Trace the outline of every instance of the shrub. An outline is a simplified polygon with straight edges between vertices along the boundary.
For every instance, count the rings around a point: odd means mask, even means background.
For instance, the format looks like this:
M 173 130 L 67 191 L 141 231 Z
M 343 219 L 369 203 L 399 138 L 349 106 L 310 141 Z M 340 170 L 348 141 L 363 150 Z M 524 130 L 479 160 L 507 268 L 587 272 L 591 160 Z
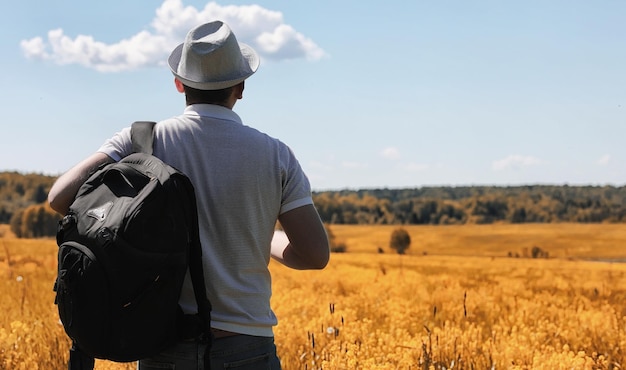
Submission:
M 411 239 L 407 231 L 403 228 L 399 228 L 394 230 L 391 235 L 390 244 L 390 248 L 397 251 L 398 254 L 405 254 L 406 249 L 410 248 Z

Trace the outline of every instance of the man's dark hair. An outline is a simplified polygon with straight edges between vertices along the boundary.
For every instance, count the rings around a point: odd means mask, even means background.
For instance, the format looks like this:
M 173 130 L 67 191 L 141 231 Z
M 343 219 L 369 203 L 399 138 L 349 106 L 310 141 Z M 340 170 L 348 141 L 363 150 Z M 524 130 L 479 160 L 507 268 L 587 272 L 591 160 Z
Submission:
M 184 85 L 186 100 L 187 105 L 196 104 L 210 104 L 223 105 L 227 100 L 231 93 L 234 86 L 225 89 L 215 90 L 201 90 L 197 89 Z

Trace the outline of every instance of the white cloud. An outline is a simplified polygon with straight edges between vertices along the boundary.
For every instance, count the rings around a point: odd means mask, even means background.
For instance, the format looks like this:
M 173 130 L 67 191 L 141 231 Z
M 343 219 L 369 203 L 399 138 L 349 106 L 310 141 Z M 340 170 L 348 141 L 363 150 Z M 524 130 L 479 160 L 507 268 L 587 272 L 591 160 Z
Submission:
M 383 149 L 380 153 L 381 156 L 386 159 L 393 160 L 397 160 L 401 158 L 401 156 L 400 152 L 397 148 L 393 147 L 390 147 Z
M 27 58 L 35 58 L 46 59 L 47 55 L 45 50 L 46 46 L 42 38 L 40 37 L 36 37 L 29 40 L 25 40 L 21 41 L 21 47 L 24 54 Z
M 597 161 L 597 163 L 598 165 L 603 166 L 608 166 L 611 161 L 611 155 L 607 154 L 603 156 Z
M 529 156 L 515 155 L 511 155 L 503 159 L 492 162 L 492 169 L 497 171 L 509 169 L 513 169 L 517 170 L 523 167 L 538 165 L 544 162 L 540 159 L 535 157 Z
M 145 30 L 112 44 L 97 41 L 93 36 L 79 35 L 74 38 L 66 36 L 61 28 L 47 32 L 47 41 L 40 37 L 20 41 L 24 56 L 31 59 L 50 60 L 60 65 L 77 64 L 103 72 L 114 72 L 135 69 L 148 66 L 163 65 L 172 49 L 183 41 L 190 26 L 217 19 L 223 20 L 233 29 L 239 41 L 250 45 L 264 58 L 277 60 L 303 58 L 310 60 L 317 60 L 327 55 L 312 39 L 306 37 L 284 22 L 282 13 L 269 10 L 257 5 L 235 6 L 236 5 L 222 6 L 210 1 L 203 9 L 199 10 L 191 6 L 184 6 L 181 0 L 165 0 L 156 11 L 156 15 L 151 24 L 151 31 Z
M 257 48 L 266 52 L 268 57 L 275 59 L 295 59 L 303 56 L 310 60 L 317 60 L 325 57 L 325 52 L 316 45 L 312 40 L 305 37 L 290 26 L 285 24 L 279 25 L 270 32 L 264 32 L 256 38 L 256 44 Z

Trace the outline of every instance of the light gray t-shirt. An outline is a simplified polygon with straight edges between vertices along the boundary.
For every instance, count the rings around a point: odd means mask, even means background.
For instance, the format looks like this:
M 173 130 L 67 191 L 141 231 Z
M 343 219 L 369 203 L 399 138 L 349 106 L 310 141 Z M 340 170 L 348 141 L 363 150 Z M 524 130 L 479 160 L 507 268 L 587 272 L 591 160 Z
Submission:
M 301 206 L 312 204 L 310 184 L 293 153 L 284 143 L 243 124 L 236 113 L 222 106 L 203 104 L 187 106 L 183 115 L 159 122 L 155 127 L 154 155 L 189 176 L 195 188 L 197 198 L 204 267 L 208 296 L 213 306 L 211 325 L 215 328 L 255 336 L 273 336 L 272 327 L 278 322 L 270 307 L 271 279 L 268 267 L 270 256 L 270 244 L 278 215 Z M 131 153 L 130 128 L 125 128 L 106 141 L 99 150 L 117 161 Z M 185 282 L 180 301 L 183 310 L 189 313 L 197 311 L 189 275 Z

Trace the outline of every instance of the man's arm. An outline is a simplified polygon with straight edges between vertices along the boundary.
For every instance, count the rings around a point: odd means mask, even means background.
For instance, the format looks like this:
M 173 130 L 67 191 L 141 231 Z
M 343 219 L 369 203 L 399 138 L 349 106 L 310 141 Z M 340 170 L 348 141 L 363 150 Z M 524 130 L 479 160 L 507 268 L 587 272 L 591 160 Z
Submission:
M 88 178 L 91 173 L 101 165 L 105 163 L 109 163 L 114 161 L 107 155 L 100 152 L 96 152 L 75 166 L 59 177 L 53 185 L 48 195 L 48 201 L 52 209 L 61 214 L 66 214 L 80 187 Z
M 329 241 L 323 224 L 313 204 L 304 206 L 298 207 L 279 216 L 279 220 L 283 229 L 289 240 L 289 244 L 282 251 L 273 249 L 272 253 L 272 257 L 287 266 L 296 269 L 322 269 L 327 265 L 330 255 Z

